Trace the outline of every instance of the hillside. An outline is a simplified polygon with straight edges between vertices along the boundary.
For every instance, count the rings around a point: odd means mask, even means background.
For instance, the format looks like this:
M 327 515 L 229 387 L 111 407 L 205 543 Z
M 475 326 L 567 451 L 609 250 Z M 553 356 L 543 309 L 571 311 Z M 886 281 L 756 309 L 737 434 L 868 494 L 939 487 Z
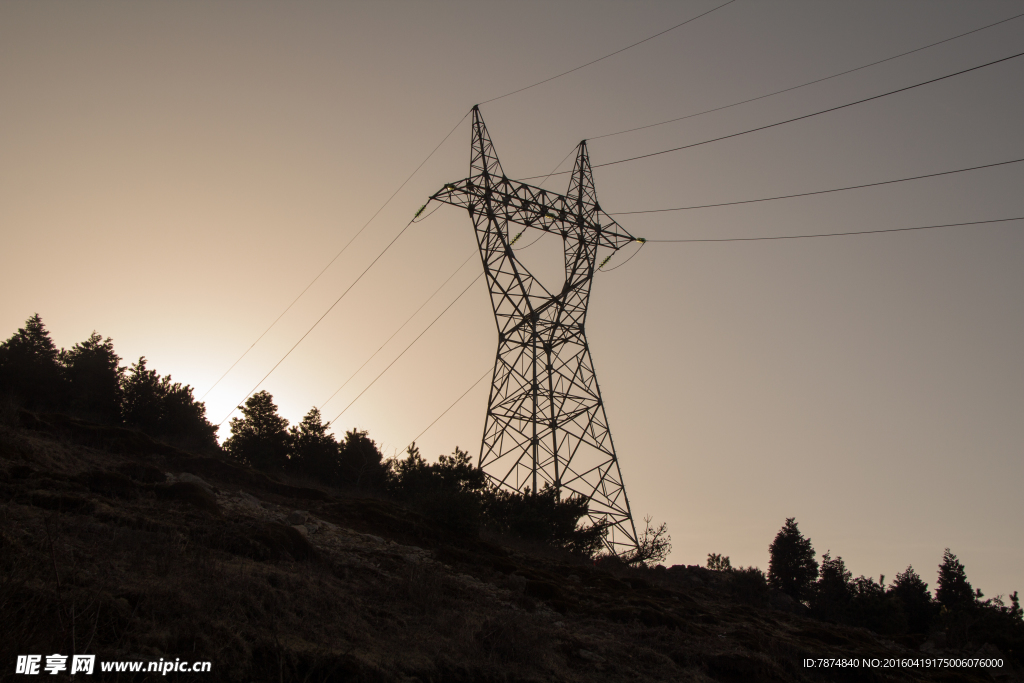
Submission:
M 909 637 L 898 643 L 863 630 L 825 624 L 799 614 L 800 606 L 766 595 L 726 574 L 697 567 L 629 568 L 588 562 L 509 539 L 456 536 L 395 503 L 322 489 L 311 483 L 274 478 L 215 459 L 183 452 L 131 430 L 96 425 L 59 415 L 17 411 L 0 428 L 0 618 L 4 632 L 1 680 L 32 680 L 14 673 L 17 654 L 95 653 L 98 660 L 210 660 L 211 673 L 102 673 L 98 665 L 92 680 L 397 681 L 1020 681 L 1011 670 L 944 670 L 858 668 L 804 668 L 804 658 L 918 658 L 932 656 L 1001 656 L 990 646 L 974 652 L 942 652 L 935 643 Z

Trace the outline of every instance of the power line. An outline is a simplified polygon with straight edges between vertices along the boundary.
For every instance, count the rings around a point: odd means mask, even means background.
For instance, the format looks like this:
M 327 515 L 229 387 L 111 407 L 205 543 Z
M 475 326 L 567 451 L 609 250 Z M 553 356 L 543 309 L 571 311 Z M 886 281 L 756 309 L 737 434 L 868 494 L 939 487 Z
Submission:
M 637 42 L 579 66 L 532 84 L 490 99 L 482 101 L 478 104 L 486 104 L 524 91 L 554 80 L 616 55 L 672 31 L 735 2 L 735 0 L 728 1 L 712 9 Z
M 646 240 L 647 242 L 662 243 L 730 242 L 780 240 L 787 240 L 812 238 L 846 236 L 887 233 L 936 229 L 941 228 L 988 224 L 1024 220 L 1024 216 L 1017 217 L 966 222 L 901 228 L 817 234 L 805 235 L 775 236 L 735 238 L 683 239 L 669 239 L 665 240 L 653 239 Z
M 349 286 L 335 301 L 282 357 L 246 395 L 239 403 L 246 400 L 277 368 L 291 353 L 317 326 L 328 314 L 348 293 L 404 233 L 413 223 L 414 219 L 409 221 L 384 249 Z M 239 406 L 236 405 L 217 426 L 220 427 Z
M 975 225 L 1024 220 L 1024 216 L 1020 217 L 950 224 L 881 230 L 836 233 L 809 235 L 744 238 L 701 239 L 679 240 L 646 240 L 636 252 L 622 263 L 606 272 L 622 266 L 638 254 L 646 242 L 656 242 L 660 243 L 671 242 L 720 242 L 753 241 L 788 239 L 796 239 L 816 237 L 826 237 L 884 233 Z M 456 405 L 464 399 L 467 394 L 492 372 L 490 368 L 478 379 L 422 431 L 410 443 L 414 443 L 418 440 Z
M 723 110 L 788 92 L 861 70 L 943 44 L 1024 16 L 1024 12 L 985 26 L 965 32 L 903 53 L 831 75 L 767 94 L 684 116 L 674 118 L 656 123 L 631 128 L 588 138 L 590 140 L 596 140 L 655 127 Z
M 482 271 L 441 313 L 436 316 L 432 322 L 383 370 L 331 421 L 333 425 L 349 408 L 388 371 L 438 320 L 480 279 L 484 274 Z
M 382 349 L 400 332 L 406 327 L 409 323 L 447 284 L 476 254 L 475 248 L 463 263 L 426 299 L 387 340 L 354 372 L 345 381 L 330 397 L 320 404 L 321 410 L 371 361 L 375 358 Z
M 477 380 L 460 396 L 419 434 L 410 443 L 411 446 L 413 444 L 419 439 L 442 418 L 474 388 L 493 371 L 493 368 L 488 368 L 481 377 Z
M 250 346 L 215 382 L 203 395 L 200 400 L 204 399 L 256 345 L 277 323 L 327 270 L 348 248 L 391 201 L 455 131 L 468 115 L 468 111 L 459 121 L 395 191 L 359 230 L 298 295 Z
M 798 121 L 871 101 L 964 74 L 1023 56 L 1024 51 L 1007 57 L 915 84 L 852 102 L 770 124 L 727 135 L 664 150 L 613 161 L 593 165 L 592 168 L 599 168 L 643 159 L 700 146 L 714 142 L 732 138 Z M 543 176 L 531 176 L 520 180 L 532 180 Z M 562 171 L 550 175 L 563 175 L 571 171 Z
M 621 215 L 629 215 L 668 212 L 709 208 L 738 205 L 776 200 L 809 196 L 884 185 L 935 177 L 1013 164 L 1023 162 L 1024 158 L 1013 160 L 917 176 L 817 191 L 755 199 L 700 205 L 661 209 L 655 209 L 609 213 L 608 216 Z

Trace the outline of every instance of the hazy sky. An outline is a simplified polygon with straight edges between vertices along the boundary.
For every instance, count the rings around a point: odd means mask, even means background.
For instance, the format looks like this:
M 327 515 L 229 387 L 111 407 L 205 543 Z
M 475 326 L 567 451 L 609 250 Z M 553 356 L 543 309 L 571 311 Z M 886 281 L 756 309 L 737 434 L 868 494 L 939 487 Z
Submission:
M 5 337 L 39 311 L 59 346 L 70 347 L 94 330 L 112 337 L 126 363 L 140 357 L 203 394 L 383 204 L 472 105 L 586 63 L 721 4 L 692 2 L 0 3 L 0 334 Z M 634 515 L 669 523 L 674 563 L 703 564 L 710 551 L 767 569 L 767 546 L 787 516 L 795 516 L 819 553 L 841 554 L 854 574 L 894 576 L 911 562 L 933 588 L 943 548 L 950 546 L 988 597 L 1024 588 L 1024 266 L 1024 222 L 892 234 L 788 241 L 648 245 L 632 262 L 595 280 L 587 331 Z M 547 173 L 582 139 L 696 113 L 854 68 L 1024 12 L 1021 2 L 760 2 L 741 0 L 679 29 L 557 80 L 481 107 L 506 173 L 516 178 Z M 1024 158 L 1024 57 L 889 97 L 723 142 L 594 170 L 601 206 L 613 212 L 716 203 L 841 187 Z M 1024 216 L 1024 163 L 881 187 L 731 207 L 618 217 L 632 234 L 654 239 L 781 235 L 893 228 Z M 329 397 L 475 249 L 470 219 L 463 211 L 445 206 L 406 233 L 263 384 L 292 422 Z M 743 106 L 589 143 L 595 164 L 717 137 L 864 98 L 1024 51 L 1024 17 L 897 60 Z M 336 431 L 365 428 L 389 455 L 401 450 L 493 364 L 497 333 L 481 280 L 340 418 Z M 210 419 L 219 422 L 376 257 L 433 191 L 468 174 L 470 129 L 465 122 L 298 303 L 206 399 Z M 333 420 L 481 270 L 477 257 L 322 411 Z M 460 446 L 478 454 L 488 387 L 485 379 L 419 440 L 424 452 L 434 456 Z M 560 242 L 546 237 L 519 255 L 542 276 L 557 276 Z M 545 186 L 565 192 L 562 175 Z

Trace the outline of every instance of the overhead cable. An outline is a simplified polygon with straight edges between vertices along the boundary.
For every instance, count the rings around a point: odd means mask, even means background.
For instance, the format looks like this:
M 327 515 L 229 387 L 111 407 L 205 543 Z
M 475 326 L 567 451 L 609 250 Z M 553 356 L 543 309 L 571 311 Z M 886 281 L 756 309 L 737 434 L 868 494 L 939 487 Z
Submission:
M 405 232 L 414 223 L 411 219 L 383 250 L 362 272 L 300 338 L 244 397 L 239 403 L 246 401 L 292 352 L 318 325 L 349 292 Z M 218 425 L 218 428 L 241 406 L 237 404 Z
M 482 271 L 441 313 L 436 316 L 432 322 L 386 367 L 330 422 L 333 424 L 368 390 L 429 330 L 481 277 L 485 274 Z
M 746 200 L 660 209 L 655 209 L 631 211 L 608 213 L 609 216 L 657 213 L 730 206 L 809 196 L 884 185 L 935 177 L 1013 164 L 1024 162 L 1024 158 L 929 174 L 891 180 L 802 193 Z
M 330 397 L 320 404 L 321 410 L 371 361 L 375 358 L 384 347 L 400 332 L 406 327 L 409 323 L 447 284 L 476 254 L 475 248 L 467 258 L 405 321 L 388 339 L 384 341 L 378 349 L 354 372 L 344 382 Z
M 457 404 L 474 388 L 490 374 L 493 372 L 493 368 L 488 368 L 480 378 L 478 379 L 461 395 L 446 409 L 436 418 L 418 435 L 410 442 L 410 447 L 418 440 Z
M 637 42 L 576 67 L 532 84 L 483 101 L 478 104 L 486 104 L 524 91 L 554 80 L 606 59 L 637 46 L 679 28 L 730 4 L 736 0 L 728 0 L 728 1 L 705 12 Z
M 901 88 L 826 109 L 735 133 L 677 147 L 600 164 L 593 164 L 591 168 L 599 168 L 648 158 L 695 147 L 732 138 L 802 120 L 861 104 L 961 75 L 1023 56 L 1024 52 L 1020 52 L 1009 56 L 956 72 Z M 544 176 L 531 176 L 519 180 L 531 180 Z M 562 171 L 550 175 L 560 175 L 571 173 L 571 171 Z
M 354 241 L 370 224 L 423 166 L 455 131 L 468 115 L 468 111 L 440 142 L 388 198 L 360 229 L 306 286 L 250 346 L 214 383 L 203 395 L 200 400 L 204 399 L 277 323 L 348 248 Z
M 646 242 L 661 243 L 688 243 L 711 242 L 732 242 L 755 241 L 784 240 L 861 235 L 902 232 L 987 224 L 1024 220 L 1024 216 L 1017 217 L 965 222 L 901 228 L 858 231 L 802 235 L 774 236 L 735 238 L 679 239 L 650 239 Z
M 795 90 L 835 78 L 922 51 L 1019 18 L 1024 16 L 1024 12 L 1013 16 L 936 42 L 883 59 L 825 77 L 816 79 L 808 82 L 730 104 L 721 106 L 695 113 L 655 123 L 590 137 L 588 140 L 595 140 L 647 129 L 720 111 Z

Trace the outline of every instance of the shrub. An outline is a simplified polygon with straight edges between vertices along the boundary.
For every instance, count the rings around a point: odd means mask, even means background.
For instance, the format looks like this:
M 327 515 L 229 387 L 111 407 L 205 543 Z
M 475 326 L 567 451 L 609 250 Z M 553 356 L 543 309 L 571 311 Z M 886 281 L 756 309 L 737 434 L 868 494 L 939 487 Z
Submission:
M 762 606 L 768 603 L 769 591 L 765 573 L 757 567 L 741 567 L 728 570 L 726 574 L 728 589 L 731 595 L 743 603 Z
M 582 556 L 591 557 L 602 547 L 608 529 L 600 524 L 580 525 L 580 520 L 589 514 L 588 500 L 577 494 L 561 499 L 557 489 L 547 484 L 535 494 L 531 490 L 521 492 L 493 489 L 487 497 L 485 513 L 488 524 L 500 532 L 515 535 L 521 538 L 540 541 Z
M 407 450 L 407 456 L 403 459 L 389 459 L 386 463 L 387 490 L 396 499 L 408 503 L 432 520 L 458 533 L 474 534 L 478 532 L 483 506 L 483 493 L 486 487 L 484 472 L 471 464 L 467 453 L 457 447 L 451 456 L 442 455 L 437 463 L 427 463 L 421 456 L 417 447 L 413 443 Z
M 636 549 L 622 556 L 623 562 L 633 565 L 647 565 L 665 560 L 671 551 L 671 539 L 665 523 L 657 527 L 651 527 L 652 517 L 648 516 L 645 519 L 645 530 L 638 536 Z
M 714 571 L 723 571 L 727 572 L 732 570 L 730 559 L 729 557 L 713 553 L 709 553 L 707 561 L 707 569 Z

